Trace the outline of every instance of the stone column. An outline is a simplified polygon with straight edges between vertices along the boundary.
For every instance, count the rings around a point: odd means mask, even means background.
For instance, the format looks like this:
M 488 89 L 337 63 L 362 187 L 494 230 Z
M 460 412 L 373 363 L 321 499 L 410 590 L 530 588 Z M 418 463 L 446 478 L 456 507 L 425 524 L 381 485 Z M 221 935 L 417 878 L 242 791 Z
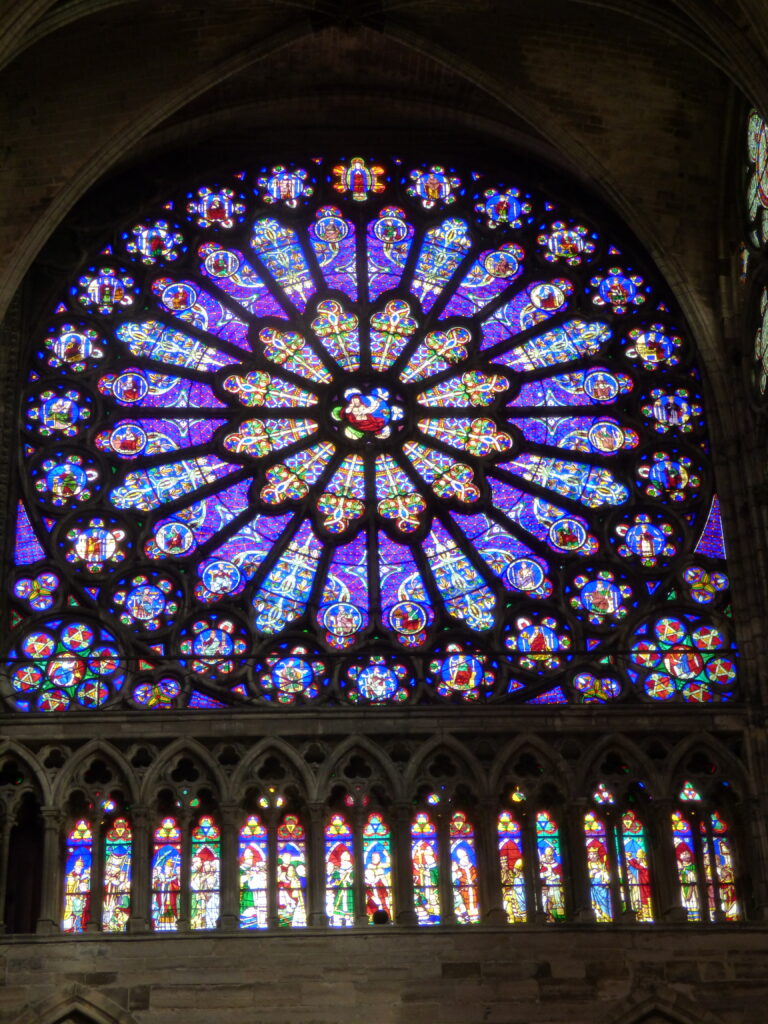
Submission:
M 670 923 L 684 923 L 688 920 L 686 911 L 682 902 L 671 824 L 671 815 L 677 803 L 668 799 L 662 799 L 649 805 L 647 817 L 647 828 L 652 883 L 654 887 L 658 917 Z
M 328 920 L 326 909 L 326 885 L 324 831 L 326 809 L 324 803 L 313 803 L 309 805 L 308 854 L 309 859 L 308 884 L 308 901 L 309 911 L 308 922 L 311 926 L 328 927 Z
M 89 919 L 86 926 L 86 931 L 91 932 L 100 931 L 102 926 L 102 916 L 105 860 L 104 841 L 105 830 L 103 821 L 97 815 L 91 826 L 92 836 L 91 891 Z
M 60 930 L 60 923 L 62 902 L 61 879 L 61 856 L 62 852 L 61 835 L 62 815 L 59 809 L 54 807 L 42 807 L 41 812 L 44 827 L 40 914 L 37 924 L 37 934 L 51 934 Z
M 435 816 L 437 828 L 438 842 L 439 887 L 441 910 L 441 923 L 445 925 L 454 925 L 459 923 L 454 908 L 454 891 L 452 873 L 452 865 L 450 843 L 450 822 L 451 814 L 450 809 L 441 809 Z
M 237 804 L 223 804 L 220 808 L 221 850 L 220 875 L 220 915 L 217 926 L 221 930 L 235 930 L 239 925 L 239 860 L 238 856 L 239 810 Z
M 523 852 L 523 871 L 525 880 L 527 915 L 529 921 L 539 924 L 546 924 L 547 916 L 544 907 L 541 893 L 536 832 L 536 811 L 520 809 L 515 816 L 520 822 Z
M 354 867 L 354 882 L 353 886 L 354 900 L 354 920 L 356 926 L 368 926 L 368 918 L 365 891 L 363 843 L 363 833 L 365 817 L 365 812 L 363 808 L 355 806 L 351 818 L 353 837 Z
M 564 851 L 563 862 L 566 869 L 566 898 L 568 902 L 568 880 L 570 883 L 570 901 L 573 920 L 582 923 L 595 923 L 595 915 L 591 901 L 591 888 L 586 856 L 586 849 L 584 827 L 584 817 L 588 807 L 586 799 L 580 798 L 571 802 L 564 810 L 565 822 L 561 824 L 561 837 L 567 840 L 567 847 Z
M 7 879 L 9 863 L 9 847 L 11 830 L 13 826 L 13 818 L 10 808 L 5 807 L 0 827 L 0 935 L 6 931 L 5 912 L 7 888 Z
M 396 922 L 401 925 L 418 925 L 418 918 L 414 908 L 413 879 L 413 870 L 411 854 L 411 828 L 413 809 L 411 803 L 403 802 L 395 805 L 392 810 L 391 825 L 392 841 L 393 879 L 393 899 Z
M 482 921 L 488 924 L 499 925 L 507 923 L 507 916 L 504 910 L 499 853 L 497 818 L 498 807 L 495 801 L 486 801 L 479 802 L 477 820 L 477 868 Z
M 181 856 L 179 906 L 179 915 L 177 921 L 177 932 L 184 932 L 189 931 L 191 927 L 191 819 L 188 813 L 177 816 L 176 820 L 181 832 L 181 839 L 180 850 Z
M 132 850 L 131 871 L 132 875 L 131 894 L 131 911 L 128 923 L 128 932 L 144 932 L 149 930 L 151 919 L 150 907 L 151 903 L 150 838 L 150 812 L 146 806 L 134 806 L 130 820 L 132 839 Z
M 279 825 L 280 817 L 276 809 L 270 809 L 264 818 L 267 830 L 267 924 L 270 929 L 279 927 L 279 917 L 277 893 L 277 870 L 278 866 L 277 843 L 277 830 Z
M 612 812 L 607 824 L 607 838 L 608 856 L 611 878 L 611 894 L 614 910 L 614 918 L 628 924 L 634 923 L 637 919 L 637 914 L 631 903 L 631 892 L 622 832 L 622 811 L 617 809 Z

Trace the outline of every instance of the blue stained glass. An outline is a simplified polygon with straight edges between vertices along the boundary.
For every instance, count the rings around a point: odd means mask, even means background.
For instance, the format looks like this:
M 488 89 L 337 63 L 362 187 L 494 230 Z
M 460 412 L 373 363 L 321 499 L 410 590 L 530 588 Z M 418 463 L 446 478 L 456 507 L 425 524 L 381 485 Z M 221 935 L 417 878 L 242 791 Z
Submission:
M 427 635 L 426 631 L 434 619 L 434 612 L 415 559 L 409 547 L 394 542 L 380 531 L 378 537 L 378 550 L 381 614 L 384 625 L 394 633 L 401 644 L 407 647 L 416 647 L 424 643 Z
M 629 428 L 621 425 L 616 419 L 609 417 L 584 417 L 565 416 L 530 419 L 511 419 L 507 421 L 518 428 L 528 442 L 564 449 L 610 456 L 627 449 L 636 447 L 639 442 L 638 434 Z
M 214 456 L 205 456 L 195 459 L 190 459 L 127 473 L 121 486 L 113 489 L 110 493 L 111 502 L 116 508 L 148 511 L 184 496 L 237 470 L 237 466 L 223 462 Z
M 222 247 L 219 243 L 209 242 L 202 245 L 199 250 L 200 262 L 199 268 L 201 273 L 213 281 L 217 287 L 233 298 L 244 309 L 256 316 L 272 316 L 287 319 L 286 314 L 241 251 Z
M 707 520 L 695 549 L 697 554 L 703 554 L 713 558 L 726 559 L 726 554 L 724 536 L 720 508 L 719 497 L 714 495 Z
M 298 309 L 304 311 L 308 298 L 315 292 L 315 286 L 303 252 L 298 242 L 296 232 L 272 218 L 264 218 L 255 222 L 252 232 L 251 245 L 257 256 Z
M 309 238 L 322 273 L 329 288 L 341 290 L 352 300 L 357 300 L 357 283 L 355 229 L 351 221 L 345 219 L 336 207 L 324 207 L 316 212 L 316 222 L 309 228 Z
M 467 223 L 459 218 L 451 218 L 427 232 L 417 259 L 411 290 L 421 301 L 424 312 L 428 312 L 459 265 L 471 248 L 472 242 Z
M 393 364 L 405 348 L 418 326 L 417 322 L 411 314 L 411 306 L 403 300 L 394 299 L 387 303 L 383 311 L 372 315 L 370 341 L 372 366 L 375 370 L 383 372 Z
M 529 285 L 493 314 L 482 326 L 482 338 L 480 349 L 484 350 L 538 324 L 568 308 L 568 300 L 574 289 L 573 283 L 565 279 L 559 278 L 552 281 L 538 281 Z
M 529 454 L 522 454 L 510 462 L 498 464 L 502 468 L 542 487 L 592 508 L 597 508 L 608 505 L 612 506 L 624 504 L 629 498 L 629 489 L 618 482 L 609 471 L 586 464 Z
M 595 355 L 607 346 L 612 336 L 611 329 L 604 323 L 574 319 L 527 340 L 522 344 L 492 357 L 495 362 L 522 373 L 558 364 L 570 362 L 591 355 Z
M 495 575 L 501 578 L 508 590 L 539 598 L 550 597 L 553 588 L 551 581 L 548 577 L 549 569 L 547 562 L 505 529 L 483 514 L 468 515 L 452 512 L 452 516 L 476 550 L 480 553 Z
M 506 243 L 497 249 L 483 251 L 470 268 L 439 318 L 444 319 L 451 316 L 470 316 L 481 311 L 490 301 L 505 290 L 523 273 L 525 253 L 521 246 L 511 243 Z
M 122 459 L 131 459 L 156 455 L 163 453 L 170 453 L 208 443 L 218 428 L 225 425 L 227 421 L 222 419 L 200 420 L 137 419 L 133 420 L 122 420 L 109 430 L 97 434 L 94 439 L 96 447 Z
M 195 588 L 195 597 L 206 604 L 239 594 L 256 572 L 290 521 L 291 514 L 276 516 L 258 515 L 229 538 L 197 566 L 197 573 L 200 581 Z
M 45 558 L 45 553 L 36 536 L 23 503 L 19 500 L 17 507 L 14 554 L 14 563 L 19 566 L 31 564 Z
M 227 707 L 227 705 L 199 691 L 193 690 L 189 697 L 188 707 L 193 708 L 218 709 Z
M 340 304 L 334 300 L 324 300 L 318 304 L 318 316 L 313 319 L 311 325 L 313 330 L 328 353 L 342 369 L 349 371 L 359 370 L 359 351 L 358 318 L 353 314 L 345 312 Z
M 369 300 L 373 301 L 385 291 L 396 288 L 400 282 L 414 234 L 414 227 L 407 222 L 406 215 L 401 209 L 394 207 L 384 207 L 376 220 L 369 223 L 367 231 L 367 255 Z
M 119 326 L 115 332 L 117 337 L 124 342 L 133 356 L 144 357 L 173 366 L 201 371 L 212 371 L 237 362 L 236 358 L 213 348 L 176 329 L 167 327 L 157 321 L 150 320 L 139 323 L 126 323 Z
M 243 480 L 226 489 L 187 506 L 168 517 L 158 521 L 153 530 L 152 536 L 145 546 L 145 554 L 152 559 L 190 555 L 201 545 L 208 541 L 248 507 L 248 493 L 251 481 Z
M 163 373 L 129 367 L 116 374 L 105 375 L 99 381 L 98 386 L 101 393 L 111 397 L 120 405 L 153 408 L 201 408 L 222 409 L 225 405 L 215 395 L 210 385 Z
M 364 503 L 365 495 L 364 462 L 361 456 L 354 455 L 345 457 L 331 478 L 317 501 L 317 508 L 321 515 L 324 528 L 333 533 L 340 533 L 345 531 L 351 523 L 361 517 L 366 509 Z
M 626 374 L 613 372 L 603 366 L 557 375 L 523 384 L 516 398 L 508 404 L 511 408 L 585 406 L 599 405 L 613 402 L 619 396 L 632 390 L 632 381 Z
M 255 627 L 266 635 L 278 633 L 303 613 L 310 594 L 322 548 L 321 544 L 308 523 L 303 523 L 257 591 L 252 601 L 255 614 Z
M 360 634 L 369 623 L 368 570 L 365 535 L 361 533 L 350 543 L 336 549 L 329 566 L 317 616 L 318 622 L 325 631 L 325 639 L 332 647 L 339 648 L 347 647 L 358 640 Z
M 248 329 L 246 324 L 207 292 L 190 280 L 175 280 L 171 278 L 159 278 L 152 283 L 152 290 L 156 296 L 160 306 L 174 317 L 201 330 L 206 331 L 245 350 L 250 351 L 247 337 Z
M 568 698 L 561 687 L 556 687 L 539 694 L 535 697 L 525 702 L 531 704 L 568 704 Z
M 473 630 L 480 631 L 490 629 L 494 623 L 495 600 L 493 593 L 447 531 L 439 522 L 435 521 L 424 543 L 424 550 L 435 580 L 435 584 L 449 613 L 464 622 Z
M 586 521 L 542 499 L 536 498 L 498 480 L 488 478 L 494 506 L 533 537 L 548 544 L 555 551 L 562 553 L 592 554 L 598 550 L 598 541 L 589 531 Z

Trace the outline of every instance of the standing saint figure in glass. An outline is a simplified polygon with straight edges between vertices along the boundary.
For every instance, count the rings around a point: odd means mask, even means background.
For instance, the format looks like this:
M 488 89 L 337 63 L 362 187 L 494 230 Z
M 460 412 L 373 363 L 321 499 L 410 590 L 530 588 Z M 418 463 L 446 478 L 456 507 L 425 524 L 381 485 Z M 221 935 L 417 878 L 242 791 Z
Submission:
M 464 812 L 456 812 L 452 817 L 450 823 L 450 847 L 454 911 L 459 923 L 475 923 L 479 921 L 480 915 L 477 875 L 477 862 L 474 841 L 474 831 Z
M 64 886 L 64 905 L 62 923 L 62 931 L 66 933 L 79 933 L 85 931 L 90 915 L 92 852 L 92 833 L 88 822 L 82 818 L 75 825 L 67 839 Z
M 440 923 L 441 912 L 439 887 L 440 879 L 437 832 L 431 818 L 425 812 L 419 812 L 415 817 L 412 826 L 412 861 L 414 892 L 414 905 L 419 924 L 431 925 Z
M 366 910 L 370 921 L 374 920 L 374 914 L 386 914 L 390 922 L 395 917 L 392 896 L 392 866 L 390 830 L 380 814 L 373 813 L 368 816 L 363 832 L 363 852 Z
M 550 923 L 565 920 L 565 901 L 563 883 L 563 873 L 559 830 L 552 816 L 546 811 L 537 813 L 536 822 L 537 852 L 539 868 L 539 889 L 541 909 Z
M 131 891 L 131 846 L 132 838 L 129 824 L 124 818 L 117 818 L 106 832 L 102 914 L 102 930 L 106 932 L 122 932 L 126 930 L 130 913 Z
M 204 930 L 217 928 L 220 908 L 220 830 L 210 817 L 204 816 L 192 831 L 191 862 L 191 926 L 193 930 Z
M 520 923 L 527 921 L 527 906 L 524 871 L 522 832 L 520 826 L 508 811 L 504 811 L 499 814 L 498 823 L 499 852 L 503 901 L 504 909 L 510 923 Z
M 257 815 L 249 815 L 240 831 L 239 844 L 240 891 L 240 928 L 267 928 L 267 862 L 268 856 L 267 831 Z
M 352 830 L 342 815 L 334 814 L 326 828 L 326 908 L 330 925 L 335 926 L 350 926 L 354 924 L 354 858 Z
M 155 931 L 173 931 L 177 929 L 180 910 L 181 844 L 181 832 L 175 820 L 169 817 L 164 819 L 154 835 L 152 867 L 152 926 Z

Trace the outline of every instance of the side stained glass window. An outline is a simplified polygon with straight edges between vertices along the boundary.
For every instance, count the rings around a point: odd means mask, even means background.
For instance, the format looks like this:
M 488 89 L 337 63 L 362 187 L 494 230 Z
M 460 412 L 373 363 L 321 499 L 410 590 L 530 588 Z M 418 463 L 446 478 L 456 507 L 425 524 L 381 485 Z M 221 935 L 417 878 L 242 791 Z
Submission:
M 473 827 L 463 812 L 456 812 L 451 818 L 449 828 L 453 897 L 453 909 L 459 923 L 477 923 L 480 919 L 480 915 L 476 853 Z
M 682 905 L 686 911 L 689 921 L 698 922 L 702 920 L 699 871 L 696 862 L 696 849 L 692 826 L 684 815 L 676 811 L 672 815 L 672 829 Z
M 419 925 L 439 925 L 441 918 L 439 852 L 437 830 L 430 816 L 424 812 L 418 812 L 413 821 L 411 831 L 412 840 L 411 847 L 414 893 L 414 905 Z
M 630 908 L 635 911 L 637 921 L 649 923 L 654 922 L 653 896 L 650 863 L 645 833 L 642 823 L 632 810 L 626 810 L 621 817 L 621 836 L 618 845 L 619 860 L 622 867 L 622 897 L 624 909 Z
M 220 830 L 210 817 L 204 816 L 192 830 L 191 837 L 191 867 L 190 878 L 191 908 L 191 926 L 193 930 L 204 929 L 213 929 L 217 927 L 220 911 Z
M 609 704 L 622 701 L 713 703 L 735 698 L 737 671 L 720 514 L 711 466 L 700 375 L 691 338 L 669 291 L 632 243 L 571 206 L 501 172 L 377 158 L 324 158 L 222 174 L 177 192 L 103 238 L 42 317 L 32 337 L 20 419 L 20 453 L 5 701 L 19 712 L 107 709 L 236 708 L 447 703 Z M 765 125 L 754 122 L 750 200 L 764 231 Z
M 611 871 L 608 858 L 608 837 L 605 822 L 591 811 L 584 816 L 584 827 L 587 861 L 587 868 L 589 877 L 592 909 L 597 923 L 610 922 L 614 919 L 613 900 L 611 890 Z
M 131 902 L 132 854 L 132 834 L 128 821 L 123 818 L 117 818 L 105 834 L 105 852 L 102 915 L 102 930 L 106 932 L 124 932 L 127 928 Z
M 307 923 L 306 892 L 307 876 L 305 831 L 297 815 L 287 814 L 279 826 L 277 834 L 277 888 L 278 922 L 280 927 L 305 927 Z
M 524 871 L 522 828 L 508 811 L 502 811 L 498 819 L 498 832 L 502 890 L 504 907 L 509 923 L 521 923 L 527 921 L 527 901 Z
M 152 928 L 157 931 L 173 931 L 177 929 L 180 910 L 181 870 L 181 832 L 174 818 L 164 818 L 154 834 L 152 866 Z
M 268 881 L 268 848 L 267 831 L 257 815 L 249 815 L 239 834 L 240 928 L 266 928 L 268 911 L 267 889 Z
M 84 819 L 79 819 L 67 837 L 64 876 L 64 901 L 62 921 L 62 931 L 66 933 L 79 933 L 84 932 L 90 918 L 93 846 L 93 837 L 89 822 Z
M 391 837 L 389 828 L 380 814 L 372 813 L 368 817 L 363 830 L 363 854 L 366 909 L 370 921 L 374 921 L 374 915 L 387 915 L 387 919 L 394 920 L 395 912 L 393 901 L 392 862 Z
M 728 826 L 719 813 L 715 811 L 700 824 L 704 849 L 704 861 L 707 878 L 710 915 L 713 920 L 716 912 L 720 912 L 727 921 L 737 921 L 741 919 L 741 912 L 735 884 L 735 868 L 732 843 Z
M 563 881 L 563 870 L 559 830 L 553 816 L 545 810 L 536 815 L 536 840 L 539 875 L 539 896 L 541 909 L 550 923 L 565 920 L 565 895 Z
M 353 836 L 351 828 L 343 815 L 333 814 L 325 830 L 326 876 L 326 910 L 331 926 L 350 926 L 354 924 L 354 879 L 355 865 Z

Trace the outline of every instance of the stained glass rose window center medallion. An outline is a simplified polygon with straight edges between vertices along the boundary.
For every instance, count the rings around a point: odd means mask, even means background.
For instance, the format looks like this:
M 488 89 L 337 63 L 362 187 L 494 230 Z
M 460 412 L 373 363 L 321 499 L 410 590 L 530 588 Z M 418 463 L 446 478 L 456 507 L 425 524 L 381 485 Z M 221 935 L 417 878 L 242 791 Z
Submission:
M 224 174 L 182 190 L 105 237 L 40 322 L 22 403 L 11 642 L 7 648 L 5 698 L 16 710 L 45 712 L 121 706 L 149 709 L 356 703 L 608 703 L 622 699 L 701 702 L 733 699 L 736 674 L 719 506 L 713 486 L 698 369 L 679 314 L 653 268 L 584 215 L 504 174 L 356 156 Z

